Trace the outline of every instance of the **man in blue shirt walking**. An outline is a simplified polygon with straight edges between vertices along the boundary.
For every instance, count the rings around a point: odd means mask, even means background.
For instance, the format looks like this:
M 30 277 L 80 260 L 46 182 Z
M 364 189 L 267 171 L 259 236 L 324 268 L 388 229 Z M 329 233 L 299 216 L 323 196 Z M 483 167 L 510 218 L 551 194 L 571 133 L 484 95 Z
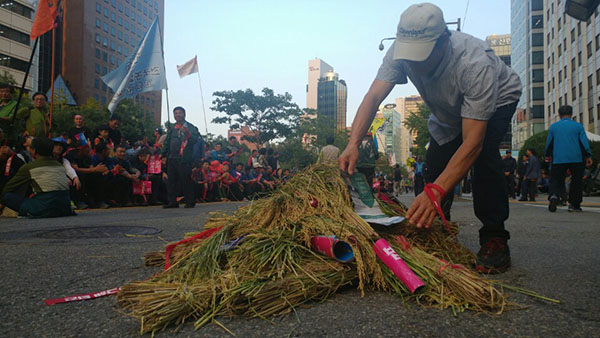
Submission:
M 592 162 L 590 146 L 584 129 L 582 125 L 572 120 L 572 107 L 568 105 L 561 106 L 558 112 L 561 120 L 551 125 L 549 131 L 546 144 L 546 156 L 552 156 L 551 178 L 549 200 L 549 211 L 555 212 L 558 204 L 558 197 L 561 191 L 560 186 L 565 184 L 565 174 L 567 170 L 571 170 L 571 181 L 569 193 L 569 204 L 568 211 L 582 211 L 580 205 L 582 201 L 582 179 L 584 167 L 584 158 L 586 164 L 591 165 Z

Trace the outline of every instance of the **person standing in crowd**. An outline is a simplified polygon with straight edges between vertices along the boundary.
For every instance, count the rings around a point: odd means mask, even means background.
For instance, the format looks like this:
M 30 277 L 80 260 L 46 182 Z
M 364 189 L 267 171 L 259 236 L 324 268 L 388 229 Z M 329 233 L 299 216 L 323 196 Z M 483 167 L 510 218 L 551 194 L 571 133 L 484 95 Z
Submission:
M 358 147 L 358 155 L 356 165 L 357 171 L 365 175 L 366 180 L 369 186 L 373 190 L 373 180 L 375 176 L 375 165 L 379 155 L 376 146 L 373 141 L 372 134 L 368 133 L 363 137 L 361 142 Z
M 1 141 L 4 142 L 5 137 L 8 137 L 7 133 L 8 133 L 10 129 L 13 116 L 14 115 L 17 101 L 13 99 L 13 88 L 11 85 L 4 83 L 0 83 L 0 129 L 2 129 L 4 133 Z
M 399 196 L 402 192 L 402 181 L 403 177 L 402 176 L 402 172 L 399 164 L 396 164 L 394 168 L 393 187 L 393 189 L 394 195 Z
M 417 156 L 415 163 L 413 164 L 414 174 L 414 192 L 415 196 L 417 196 L 423 192 L 425 184 L 423 175 L 424 173 L 424 168 L 425 164 L 423 161 L 421 156 Z
M 112 114 L 109 119 L 108 126 L 109 128 L 108 133 L 108 137 L 110 141 L 113 145 L 113 147 L 115 147 L 121 144 L 121 137 L 122 139 L 121 133 L 118 129 L 121 123 L 121 118 L 120 116 L 116 114 Z
M 515 175 L 514 177 L 516 166 L 516 161 L 511 155 L 511 150 L 506 150 L 505 156 L 503 159 L 504 176 L 505 176 L 507 190 L 508 192 L 508 196 L 514 199 L 516 198 L 515 193 Z
M 33 106 L 20 109 L 17 115 L 17 119 L 25 122 L 25 134 L 35 137 L 47 137 L 50 131 L 50 129 L 47 102 L 47 98 L 45 94 L 41 92 L 38 92 L 33 95 Z
M 225 153 L 222 149 L 222 145 L 219 141 L 217 144 L 216 142 L 214 149 L 211 153 L 211 160 L 214 161 L 219 161 L 219 163 L 222 163 L 227 160 L 226 154 Z
M 18 212 L 19 216 L 30 217 L 56 217 L 73 215 L 66 173 L 62 164 L 57 162 L 52 156 L 54 143 L 46 137 L 37 137 L 32 141 L 31 150 L 32 157 L 36 160 L 22 166 L 11 180 L 4 187 L 1 199 L 3 205 Z M 28 192 L 32 192 L 31 197 Z
M 255 164 L 259 163 L 258 162 L 258 150 L 254 149 L 254 151 L 253 149 L 250 156 L 248 159 L 247 166 L 249 166 L 252 168 L 254 168 Z
M 80 141 L 83 144 L 90 143 L 93 139 L 94 135 L 91 132 L 89 128 L 85 126 L 85 120 L 83 116 L 79 114 L 75 114 L 73 119 L 74 121 L 74 127 L 71 128 L 68 133 L 68 141 L 70 145 L 76 141 Z
M 358 146 L 371 123 L 379 106 L 397 84 L 405 84 L 410 80 L 432 112 L 428 122 L 428 128 L 432 137 L 427 150 L 425 180 L 437 186 L 433 191 L 435 203 L 424 193 L 419 194 L 414 200 L 406 215 L 409 222 L 419 227 L 429 227 L 436 215 L 435 205 L 440 204 L 445 214 L 449 218 L 453 195 L 451 191 L 471 167 L 475 165 L 475 174 L 473 178 L 473 194 L 475 214 L 484 225 L 479 231 L 481 248 L 477 255 L 476 269 L 482 272 L 491 273 L 504 272 L 510 265 L 510 254 L 507 242 L 510 237 L 504 223 L 510 214 L 499 148 L 499 144 L 508 129 L 521 94 L 521 83 L 518 75 L 496 56 L 487 43 L 465 33 L 448 30 L 441 10 L 432 3 L 411 5 L 401 16 L 395 41 L 386 55 L 375 79 L 360 105 L 353 123 L 349 144 L 340 157 L 340 168 L 352 173 L 358 156 Z
M 571 106 L 565 105 L 560 107 L 558 112 L 561 119 L 550 126 L 546 142 L 545 152 L 547 156 L 552 156 L 551 180 L 549 200 L 549 211 L 555 212 L 559 200 L 560 190 L 560 184 L 564 185 L 566 171 L 571 170 L 571 183 L 569 191 L 569 204 L 568 211 L 582 211 L 580 206 L 582 201 L 582 181 L 584 166 L 584 162 L 591 167 L 592 164 L 591 151 L 585 131 L 582 125 L 572 120 L 573 111 Z
M 192 124 L 185 120 L 186 112 L 183 107 L 174 107 L 173 113 L 176 123 L 168 130 L 163 149 L 162 156 L 167 159 L 167 172 L 168 180 L 167 185 L 168 203 L 162 207 L 167 208 L 178 208 L 177 197 L 180 190 L 184 192 L 186 209 L 195 207 L 194 186 L 191 180 L 191 175 L 193 160 L 193 148 L 198 139 L 199 135 L 198 129 Z
M 238 163 L 239 159 L 239 157 L 243 151 L 243 149 L 237 141 L 236 137 L 232 136 L 230 136 L 228 142 L 228 148 L 229 152 L 226 156 L 228 162 L 234 164 L 234 163 Z
M 334 141 L 334 137 L 330 135 L 326 137 L 326 146 L 322 148 L 319 157 L 318 163 L 330 164 L 331 165 L 336 165 L 340 150 L 339 148 L 333 145 Z
M 535 197 L 537 190 L 537 182 L 540 177 L 541 171 L 541 167 L 539 161 L 535 155 L 535 151 L 532 147 L 527 150 L 527 166 L 524 175 L 522 184 L 525 185 L 527 190 L 525 191 L 519 201 L 527 201 L 527 195 L 529 195 L 529 201 L 535 201 Z
M 154 132 L 155 139 L 154 148 L 162 149 L 163 147 L 164 142 L 166 138 L 166 135 L 161 127 L 157 127 Z

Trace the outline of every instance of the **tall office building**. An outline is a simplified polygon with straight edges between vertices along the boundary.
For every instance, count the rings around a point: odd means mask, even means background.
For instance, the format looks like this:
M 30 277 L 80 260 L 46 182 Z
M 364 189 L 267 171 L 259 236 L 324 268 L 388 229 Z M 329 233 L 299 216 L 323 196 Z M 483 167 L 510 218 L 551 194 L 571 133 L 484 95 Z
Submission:
M 526 139 L 535 134 L 544 130 L 544 37 L 543 0 L 511 0 L 511 65 L 522 81 L 523 93 L 517 107 L 517 113 L 513 116 L 512 125 L 512 149 L 520 149 Z
M 7 73 L 13 77 L 19 87 L 23 82 L 31 54 L 33 43 L 30 39 L 30 34 L 35 11 L 33 6 L 29 1 L 17 0 L 12 0 L 8 1 L 0 1 L 0 71 L 2 74 Z M 37 90 L 37 62 L 33 62 L 25 89 L 30 90 Z
M 400 164 L 405 164 L 407 159 L 402 160 L 402 143 L 401 145 L 402 137 L 402 118 L 400 113 L 396 109 L 396 104 L 391 103 L 380 106 L 376 116 L 385 120 L 383 127 L 378 131 L 376 136 L 378 141 L 378 151 L 384 153 L 387 157 L 391 165 Z
M 551 124 L 559 120 L 558 111 L 559 107 L 565 104 L 573 106 L 574 113 L 573 119 L 582 124 L 587 131 L 594 133 L 600 133 L 600 104 L 598 87 L 600 87 L 600 18 L 598 8 L 587 22 L 577 20 L 565 14 L 564 9 L 564 1 L 556 0 L 545 0 L 543 13 L 545 58 L 544 63 L 544 89 L 546 93 L 545 128 L 548 129 Z
M 335 128 L 339 130 L 346 130 L 347 91 L 345 80 L 340 80 L 338 74 L 332 71 L 328 71 L 325 76 L 319 79 L 317 89 L 318 98 L 317 101 L 317 108 L 318 114 L 330 118 L 334 123 Z
M 411 114 L 419 110 L 420 105 L 424 104 L 423 99 L 418 95 L 413 95 L 411 96 L 396 98 L 396 109 L 400 115 L 400 136 L 399 157 L 397 158 L 397 162 L 404 165 L 407 163 L 407 159 L 411 156 L 410 148 L 414 146 L 416 135 L 410 132 L 404 124 L 405 119 Z
M 486 37 L 486 41 L 491 48 L 494 52 L 506 65 L 511 66 L 511 34 L 504 34 L 502 35 L 491 35 Z
M 333 72 L 333 67 L 328 64 L 320 59 L 316 58 L 308 61 L 308 83 L 306 89 L 306 107 L 312 109 L 317 109 L 318 97 L 318 87 L 319 79 L 325 76 L 326 72 Z
M 82 104 L 92 97 L 102 105 L 108 104 L 114 93 L 99 78 L 122 64 L 136 49 L 154 19 L 158 16 L 162 35 L 164 31 L 164 0 L 62 0 L 65 6 L 63 20 L 55 32 L 56 45 L 55 52 L 55 74 L 51 74 L 51 54 L 52 33 L 45 34 L 40 40 L 40 65 L 39 90 L 47 92 L 52 77 L 62 76 L 78 104 Z M 161 91 L 140 94 L 133 98 L 142 108 L 146 114 L 152 116 L 156 123 L 160 123 L 161 111 Z

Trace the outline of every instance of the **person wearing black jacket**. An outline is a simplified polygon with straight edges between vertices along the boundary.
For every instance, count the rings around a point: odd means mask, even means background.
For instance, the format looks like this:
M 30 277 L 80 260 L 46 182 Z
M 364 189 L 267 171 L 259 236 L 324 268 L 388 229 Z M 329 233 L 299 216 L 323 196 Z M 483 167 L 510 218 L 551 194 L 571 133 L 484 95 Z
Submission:
M 162 207 L 167 208 L 178 208 L 177 198 L 178 191 L 184 191 L 186 209 L 195 207 L 194 186 L 191 177 L 192 166 L 193 162 L 193 148 L 198 139 L 199 135 L 198 128 L 185 120 L 186 113 L 184 107 L 174 107 L 173 113 L 176 123 L 170 127 L 163 147 L 162 156 L 167 159 L 167 174 L 168 178 L 167 187 L 168 203 Z
M 532 148 L 527 149 L 528 163 L 523 179 L 523 184 L 527 185 L 527 193 L 522 195 L 520 201 L 527 201 L 527 195 L 529 195 L 529 201 L 535 201 L 535 195 L 537 187 L 537 182 L 540 177 L 541 169 L 539 161 L 535 155 L 535 150 Z
M 516 161 L 511 155 L 511 150 L 507 150 L 505 156 L 503 160 L 504 175 L 505 175 L 507 191 L 508 191 L 508 196 L 514 199 L 515 197 L 515 177 Z

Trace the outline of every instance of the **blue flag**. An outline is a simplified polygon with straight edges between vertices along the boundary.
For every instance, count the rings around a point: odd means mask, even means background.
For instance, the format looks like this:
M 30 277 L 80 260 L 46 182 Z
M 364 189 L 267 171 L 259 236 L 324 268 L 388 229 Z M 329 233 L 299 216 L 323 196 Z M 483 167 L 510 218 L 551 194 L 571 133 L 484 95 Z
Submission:
M 132 97 L 143 92 L 161 90 L 167 88 L 167 84 L 158 19 L 158 16 L 153 22 L 149 29 L 140 43 L 136 52 L 129 57 L 118 67 L 101 78 L 115 93 L 108 106 L 108 110 L 112 113 L 121 99 Z

